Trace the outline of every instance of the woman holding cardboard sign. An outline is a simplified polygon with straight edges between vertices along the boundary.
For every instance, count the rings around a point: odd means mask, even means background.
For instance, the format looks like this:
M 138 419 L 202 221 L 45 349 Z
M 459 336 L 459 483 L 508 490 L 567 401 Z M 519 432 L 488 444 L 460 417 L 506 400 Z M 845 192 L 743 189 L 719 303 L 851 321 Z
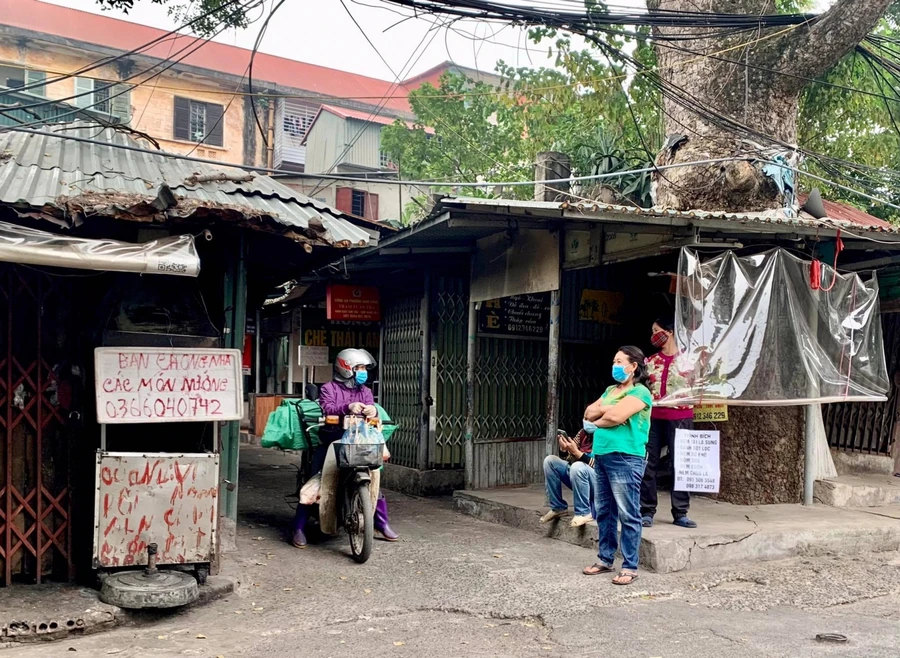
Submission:
M 654 405 L 652 409 L 649 439 L 647 447 L 647 463 L 641 486 L 641 514 L 643 527 L 651 527 L 657 510 L 657 473 L 662 447 L 667 446 L 671 461 L 674 465 L 675 434 L 678 429 L 693 429 L 693 409 L 689 407 L 661 407 Z M 674 336 L 674 317 L 656 319 L 652 326 L 651 343 L 660 351 L 648 358 L 646 363 L 649 376 L 649 384 L 653 397 L 654 403 L 665 397 L 668 391 L 685 387 L 684 374 L 679 371 L 677 363 L 679 352 Z M 675 525 L 686 528 L 696 528 L 697 524 L 688 517 L 690 498 L 689 492 L 672 490 L 671 495 L 671 509 Z

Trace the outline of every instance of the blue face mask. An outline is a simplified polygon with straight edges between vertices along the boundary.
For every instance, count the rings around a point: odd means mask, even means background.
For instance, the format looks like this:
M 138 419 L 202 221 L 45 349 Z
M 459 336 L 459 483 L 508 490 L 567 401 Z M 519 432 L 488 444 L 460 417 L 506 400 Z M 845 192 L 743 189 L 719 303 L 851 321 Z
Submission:
M 583 427 L 584 431 L 588 434 L 593 434 L 599 428 L 594 423 L 584 419 L 583 422 Z
M 354 377 L 357 384 L 361 386 L 367 382 L 368 378 L 368 372 L 365 370 L 359 370 L 355 372 Z
M 629 378 L 629 374 L 625 371 L 625 366 L 617 364 L 612 365 L 612 376 L 614 380 L 620 383 L 625 383 Z

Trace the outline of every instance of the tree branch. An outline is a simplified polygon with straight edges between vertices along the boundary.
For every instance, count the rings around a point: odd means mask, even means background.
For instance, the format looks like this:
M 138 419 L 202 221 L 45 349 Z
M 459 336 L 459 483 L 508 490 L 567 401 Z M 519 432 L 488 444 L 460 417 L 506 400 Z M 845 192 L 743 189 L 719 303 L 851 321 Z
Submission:
M 858 44 L 877 24 L 892 0 L 838 0 L 833 6 L 813 22 L 790 32 L 780 41 L 784 48 L 777 68 L 801 76 L 815 78 L 825 73 Z

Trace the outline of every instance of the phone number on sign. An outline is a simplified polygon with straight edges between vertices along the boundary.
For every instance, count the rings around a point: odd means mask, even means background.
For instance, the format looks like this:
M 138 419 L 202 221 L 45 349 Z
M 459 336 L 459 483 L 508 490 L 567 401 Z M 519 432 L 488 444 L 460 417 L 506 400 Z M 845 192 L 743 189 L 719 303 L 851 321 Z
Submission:
M 190 418 L 223 415 L 221 400 L 209 399 L 199 396 L 184 397 L 146 398 L 142 400 L 136 397 L 128 398 L 119 398 L 107 401 L 105 405 L 105 410 L 108 417 L 114 419 Z

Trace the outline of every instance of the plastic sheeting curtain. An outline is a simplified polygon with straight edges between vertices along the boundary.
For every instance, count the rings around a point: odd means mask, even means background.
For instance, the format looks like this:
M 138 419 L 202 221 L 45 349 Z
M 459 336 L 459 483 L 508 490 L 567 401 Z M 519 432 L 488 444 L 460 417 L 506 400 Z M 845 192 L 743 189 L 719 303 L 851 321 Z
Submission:
M 64 235 L 59 235 L 22 226 L 0 222 L 0 261 L 32 265 L 108 271 L 162 274 L 195 277 L 199 275 L 200 262 L 192 235 L 185 235 L 168 237 L 137 244 L 107 239 L 90 239 Z
M 676 341 L 682 349 L 676 368 L 680 376 L 670 376 L 664 405 L 714 403 L 754 406 L 796 405 L 845 401 L 884 401 L 889 387 L 880 322 L 877 278 L 864 280 L 855 274 L 840 275 L 823 263 L 820 289 L 813 289 L 810 283 L 810 262 L 779 249 L 740 258 L 731 251 L 703 262 L 695 251 L 683 248 L 679 262 L 676 307 Z

